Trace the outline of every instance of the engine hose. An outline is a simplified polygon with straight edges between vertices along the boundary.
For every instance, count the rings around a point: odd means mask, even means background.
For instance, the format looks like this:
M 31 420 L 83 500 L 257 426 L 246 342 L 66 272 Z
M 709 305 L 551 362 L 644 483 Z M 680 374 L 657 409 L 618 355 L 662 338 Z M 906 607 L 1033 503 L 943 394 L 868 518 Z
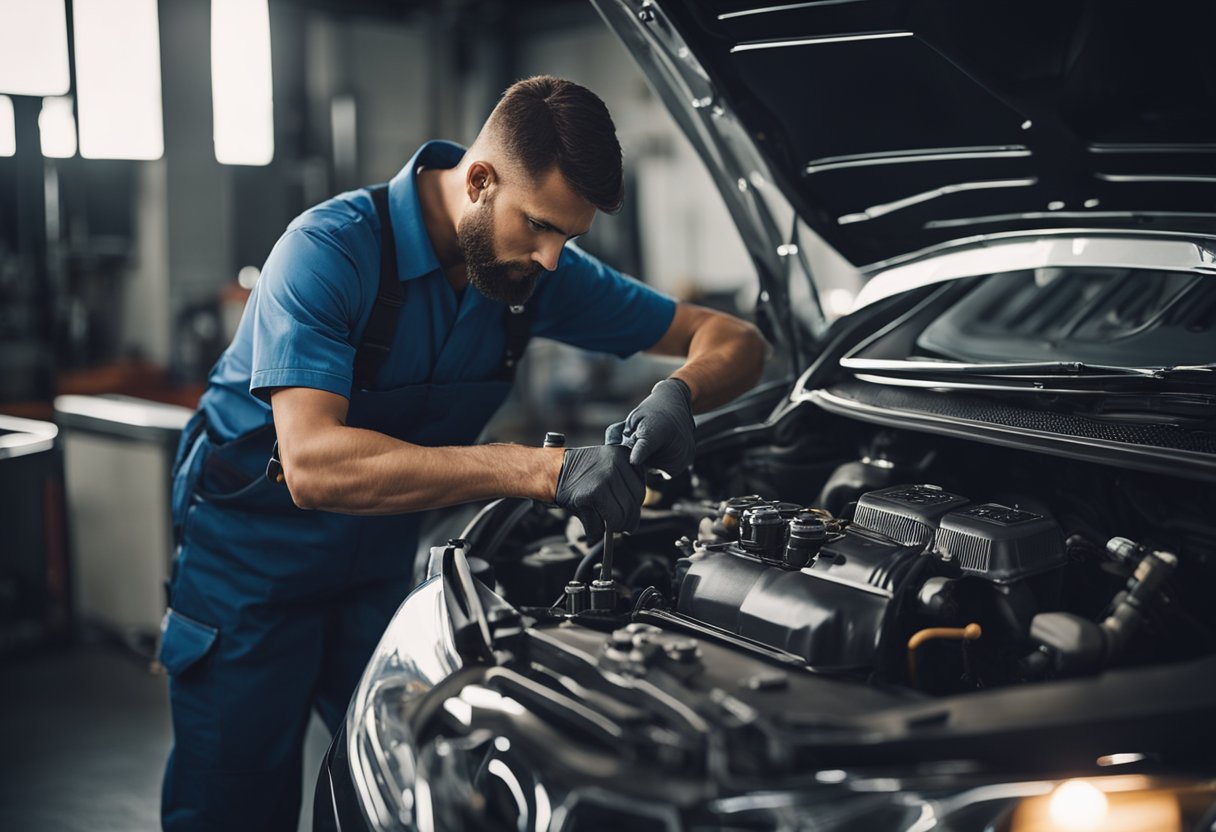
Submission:
M 901 566 L 898 574 L 889 581 L 893 595 L 890 608 L 883 621 L 880 639 L 880 643 L 886 645 L 880 665 L 872 676 L 875 681 L 885 678 L 898 676 L 900 670 L 895 666 L 898 662 L 899 622 L 906 620 L 904 613 L 910 597 L 915 597 L 915 590 L 920 584 L 920 577 L 936 559 L 931 555 L 923 553 L 908 558 Z
M 1177 566 L 1178 557 L 1170 552 L 1154 551 L 1145 555 L 1136 568 L 1128 582 L 1126 589 L 1117 596 L 1110 613 L 1100 625 L 1106 640 L 1106 656 L 1108 662 L 1118 656 L 1132 639 L 1143 627 L 1152 605 L 1167 579 Z
M 910 685 L 916 687 L 915 664 L 916 652 L 920 646 L 929 641 L 939 639 L 973 641 L 979 639 L 982 635 L 982 627 L 977 623 L 973 622 L 961 628 L 955 627 L 934 627 L 922 629 L 914 634 L 907 643 L 908 680 Z
M 593 567 L 603 554 L 606 536 L 593 545 L 577 566 L 573 580 L 587 582 Z

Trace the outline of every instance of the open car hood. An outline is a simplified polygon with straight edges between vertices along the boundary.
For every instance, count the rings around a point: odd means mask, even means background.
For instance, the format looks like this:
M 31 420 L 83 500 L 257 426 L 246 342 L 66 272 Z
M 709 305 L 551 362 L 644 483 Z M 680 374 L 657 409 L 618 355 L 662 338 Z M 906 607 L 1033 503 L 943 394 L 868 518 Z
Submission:
M 1117 0 L 1045 0 L 996 6 L 955 0 L 810 0 L 592 0 L 621 38 L 711 169 L 765 281 L 788 275 L 793 232 L 780 202 L 867 275 L 960 239 L 1073 229 L 1203 235 L 1216 234 L 1216 53 L 1206 41 L 1216 22 L 1216 5 L 1165 1 L 1145 15 L 1143 6 Z

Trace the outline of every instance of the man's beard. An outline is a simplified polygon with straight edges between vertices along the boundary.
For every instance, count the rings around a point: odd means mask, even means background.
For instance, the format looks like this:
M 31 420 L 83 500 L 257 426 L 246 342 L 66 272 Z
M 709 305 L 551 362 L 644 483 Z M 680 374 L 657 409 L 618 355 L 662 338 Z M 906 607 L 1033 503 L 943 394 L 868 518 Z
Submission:
M 495 257 L 490 212 L 488 203 L 485 208 L 460 221 L 457 231 L 458 241 L 464 258 L 468 279 L 486 298 L 509 305 L 523 305 L 532 294 L 542 269 L 537 263 L 524 267 L 499 260 Z

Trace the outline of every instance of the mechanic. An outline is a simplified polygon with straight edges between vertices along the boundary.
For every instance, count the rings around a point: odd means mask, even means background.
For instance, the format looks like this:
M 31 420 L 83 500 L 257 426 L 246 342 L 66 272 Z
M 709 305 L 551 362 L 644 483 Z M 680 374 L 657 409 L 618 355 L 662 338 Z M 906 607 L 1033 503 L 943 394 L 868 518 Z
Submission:
M 521 496 L 568 508 L 583 520 L 590 538 L 636 525 L 644 489 L 641 466 L 683 471 L 694 453 L 692 413 L 725 403 L 756 383 L 768 348 L 753 326 L 727 315 L 675 301 L 617 272 L 570 243 L 589 228 L 596 211 L 615 212 L 623 200 L 621 152 L 607 108 L 592 92 L 566 80 L 536 76 L 507 89 L 470 148 L 436 140 L 423 145 L 389 184 L 341 194 L 294 219 L 270 254 L 232 342 L 213 369 L 199 408 L 183 436 L 175 467 L 173 505 L 178 546 L 159 656 L 169 675 L 174 738 L 163 785 L 162 821 L 166 829 L 296 829 L 301 794 L 302 742 L 313 707 L 334 732 L 375 645 L 411 584 L 421 511 L 469 501 Z M 516 362 L 528 338 L 537 336 L 624 357 L 641 350 L 688 360 L 610 431 L 618 445 L 549 450 L 506 444 L 471 445 L 509 391 Z

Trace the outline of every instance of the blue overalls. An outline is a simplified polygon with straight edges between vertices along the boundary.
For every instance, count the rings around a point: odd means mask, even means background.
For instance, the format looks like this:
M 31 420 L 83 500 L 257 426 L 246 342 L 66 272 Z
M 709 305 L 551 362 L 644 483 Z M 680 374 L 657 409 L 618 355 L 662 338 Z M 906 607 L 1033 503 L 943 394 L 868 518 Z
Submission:
M 334 731 L 381 632 L 410 588 L 420 514 L 361 517 L 295 508 L 287 489 L 263 476 L 274 438 L 269 389 L 305 385 L 350 397 L 347 423 L 425 446 L 470 444 L 508 394 L 511 383 L 502 366 L 507 343 L 506 308 L 485 298 L 470 284 L 458 298 L 439 267 L 421 218 L 414 179 L 417 169 L 455 166 L 464 150 L 448 142 L 425 144 L 387 187 L 392 257 L 381 257 L 382 229 L 367 189 L 340 195 L 294 220 L 269 257 L 232 344 L 213 370 L 198 412 L 183 436 L 173 488 L 174 517 L 180 539 L 159 657 L 169 674 L 175 745 L 165 775 L 161 821 L 167 829 L 295 829 L 301 794 L 301 745 L 312 707 Z M 674 316 L 674 301 L 616 272 L 570 244 L 553 272 L 542 275 L 530 303 L 530 334 L 624 356 L 655 344 Z M 403 297 L 387 359 L 367 386 L 354 383 L 354 364 L 372 315 L 382 270 L 395 266 Z

